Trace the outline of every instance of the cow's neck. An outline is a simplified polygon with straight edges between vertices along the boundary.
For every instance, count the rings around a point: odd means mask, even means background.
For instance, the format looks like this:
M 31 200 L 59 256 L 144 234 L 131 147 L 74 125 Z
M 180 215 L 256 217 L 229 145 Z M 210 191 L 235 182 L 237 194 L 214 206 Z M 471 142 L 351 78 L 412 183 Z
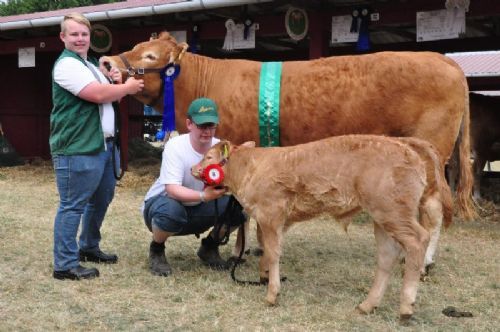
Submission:
M 219 60 L 186 52 L 180 64 L 181 71 L 174 83 L 176 122 L 176 128 L 181 132 L 186 132 L 187 128 L 185 127 L 186 113 L 189 106 L 192 101 L 198 98 L 211 96 L 210 90 L 215 81 L 216 66 L 212 65 Z M 162 114 L 163 112 L 163 96 L 151 106 Z
M 218 65 L 217 63 L 219 60 L 195 54 L 187 53 L 181 62 L 181 72 L 176 87 L 182 95 L 187 97 L 191 101 L 197 98 L 210 95 L 210 91 L 214 84 L 224 84 L 221 82 L 217 82 Z

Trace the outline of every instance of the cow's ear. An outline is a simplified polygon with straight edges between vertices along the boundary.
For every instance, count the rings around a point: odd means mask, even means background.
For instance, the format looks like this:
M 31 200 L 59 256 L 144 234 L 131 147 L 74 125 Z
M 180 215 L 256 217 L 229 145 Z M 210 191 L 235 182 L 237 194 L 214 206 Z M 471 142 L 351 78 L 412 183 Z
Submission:
M 162 31 L 158 37 L 158 39 L 163 39 L 167 40 L 171 38 L 172 38 L 170 34 L 166 31 Z
M 189 47 L 188 43 L 182 42 L 175 46 L 176 53 L 174 58 L 178 60 L 176 61 L 180 61 L 182 58 L 182 57 Z

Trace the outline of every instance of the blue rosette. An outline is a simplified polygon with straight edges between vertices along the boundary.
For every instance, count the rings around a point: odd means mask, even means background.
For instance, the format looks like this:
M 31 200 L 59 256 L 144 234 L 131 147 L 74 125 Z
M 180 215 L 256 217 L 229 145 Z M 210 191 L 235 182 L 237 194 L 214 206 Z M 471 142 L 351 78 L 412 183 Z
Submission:
M 175 130 L 175 102 L 174 85 L 174 81 L 180 73 L 180 66 L 176 64 L 170 63 L 160 72 L 161 79 L 163 80 L 164 90 L 163 115 L 162 126 L 162 130 L 156 134 L 156 140 L 162 140 L 165 138 L 166 132 L 171 132 Z

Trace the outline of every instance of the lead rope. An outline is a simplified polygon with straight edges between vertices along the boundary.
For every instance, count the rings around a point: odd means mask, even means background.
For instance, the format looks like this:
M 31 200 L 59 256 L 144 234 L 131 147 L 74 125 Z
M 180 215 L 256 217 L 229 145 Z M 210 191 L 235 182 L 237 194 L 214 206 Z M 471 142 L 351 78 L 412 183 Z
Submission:
M 113 107 L 115 118 L 115 131 L 113 140 L 112 145 L 112 155 L 113 173 L 116 180 L 121 180 L 125 173 L 125 169 L 121 166 L 123 158 L 123 152 L 121 148 L 121 135 L 120 131 L 121 127 L 121 119 L 119 109 L 119 105 L 117 102 L 113 102 Z M 120 162 L 118 166 L 119 170 L 120 170 L 118 174 L 117 170 L 116 159 L 116 151 L 117 147 L 120 154 Z
M 115 124 L 115 130 L 112 143 L 112 148 L 111 155 L 112 153 L 113 172 L 115 179 L 119 180 L 123 177 L 124 173 L 124 169 L 119 165 L 120 169 L 120 174 L 117 173 L 116 166 L 116 157 L 115 155 L 117 146 L 120 147 L 119 126 L 120 126 L 119 107 L 118 102 L 113 102 L 112 106 L 114 114 Z M 102 83 L 99 76 L 92 66 L 87 65 L 87 62 L 84 62 L 86 66 L 87 66 L 98 81 Z M 105 64 L 106 69 L 110 72 L 111 67 L 109 64 Z M 103 104 L 98 104 L 101 113 L 103 108 Z M 108 78 L 107 78 L 111 85 L 115 83 Z M 123 158 L 120 158 L 120 164 L 121 164 Z M 123 153 L 120 149 L 120 153 Z
M 236 278 L 235 273 L 236 268 L 242 261 L 242 257 L 244 252 L 245 244 L 245 235 L 244 226 L 241 233 L 242 235 L 242 245 L 238 258 L 235 260 L 232 268 L 230 274 L 233 281 L 240 285 L 251 285 L 255 286 L 266 285 L 268 284 L 268 280 L 264 281 L 256 281 L 244 280 L 240 280 Z M 281 277 L 280 280 L 282 282 L 286 281 L 288 279 L 285 277 Z
M 219 221 L 219 217 L 218 200 L 214 200 L 215 207 L 214 224 L 213 235 L 214 241 L 220 245 L 224 245 L 228 243 L 230 232 L 230 221 L 227 217 L 221 222 Z M 232 280 L 237 283 L 243 285 L 264 285 L 268 283 L 266 282 L 246 281 L 240 280 L 235 277 L 235 272 L 236 268 L 241 262 L 244 251 L 245 245 L 245 237 L 244 226 L 242 229 L 242 246 L 238 258 L 235 260 L 230 273 Z M 232 211 L 236 208 L 236 204 L 240 204 L 239 203 L 232 194 L 226 207 L 225 213 L 232 215 Z M 223 226 L 227 226 L 226 227 L 224 234 L 221 239 L 219 236 L 220 231 Z
M 215 242 L 219 245 L 224 245 L 228 242 L 230 234 L 230 229 L 229 220 L 224 220 L 221 222 L 219 222 L 219 214 L 218 201 L 217 198 L 214 202 L 215 206 L 214 225 L 213 237 Z M 231 196 L 227 205 L 226 210 L 227 211 L 232 208 L 231 204 L 234 199 L 234 196 Z M 224 233 L 222 237 L 220 237 L 220 232 L 223 226 L 226 226 L 225 229 Z M 224 218 L 227 219 L 229 218 Z
M 242 231 L 241 233 L 242 237 L 242 244 L 239 255 L 232 266 L 230 274 L 233 281 L 240 285 L 253 285 L 255 286 L 268 284 L 267 283 L 262 281 L 256 282 L 258 281 L 241 280 L 237 279 L 235 275 L 235 271 L 237 266 L 240 265 L 244 251 L 245 247 L 245 232 L 244 227 L 240 226 Z

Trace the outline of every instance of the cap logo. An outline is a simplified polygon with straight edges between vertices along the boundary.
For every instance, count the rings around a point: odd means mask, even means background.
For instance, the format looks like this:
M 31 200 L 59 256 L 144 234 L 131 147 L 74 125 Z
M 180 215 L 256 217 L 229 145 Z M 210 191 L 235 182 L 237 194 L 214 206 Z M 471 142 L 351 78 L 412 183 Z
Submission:
M 213 110 L 213 107 L 211 107 L 201 106 L 198 112 L 198 113 L 202 113 L 207 112 Z

